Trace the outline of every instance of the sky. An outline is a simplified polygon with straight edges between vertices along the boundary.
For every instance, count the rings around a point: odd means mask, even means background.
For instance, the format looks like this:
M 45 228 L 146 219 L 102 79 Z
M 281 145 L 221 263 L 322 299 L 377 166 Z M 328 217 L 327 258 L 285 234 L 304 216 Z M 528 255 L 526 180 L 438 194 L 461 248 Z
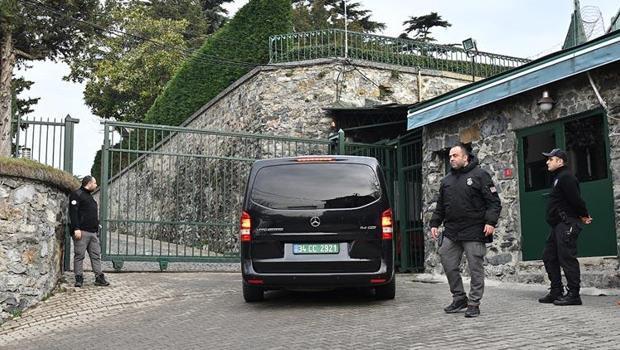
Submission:
M 402 22 L 413 16 L 421 16 L 435 11 L 453 25 L 448 28 L 437 28 L 432 31 L 438 43 L 459 43 L 468 38 L 476 39 L 478 50 L 494 53 L 527 58 L 537 58 L 560 49 L 567 31 L 573 9 L 573 0 L 370 0 L 357 0 L 364 8 L 372 11 L 372 19 L 386 24 L 386 29 L 380 35 L 397 36 L 404 30 Z M 29 117 L 39 118 L 62 119 L 68 114 L 80 120 L 76 128 L 76 144 L 74 148 L 74 174 L 81 176 L 89 174 L 95 154 L 101 147 L 103 140 L 103 129 L 100 118 L 93 115 L 83 100 L 84 85 L 61 80 L 70 71 L 65 64 L 46 61 L 33 63 L 31 69 L 16 72 L 16 76 L 22 76 L 36 83 L 21 97 L 37 97 L 41 98 Z M 598 18 L 596 7 L 600 10 L 605 29 L 609 27 L 610 19 L 620 10 L 620 0 L 581 0 L 581 7 L 585 9 L 583 15 L 585 21 Z M 236 0 L 226 6 L 232 15 L 249 0 Z

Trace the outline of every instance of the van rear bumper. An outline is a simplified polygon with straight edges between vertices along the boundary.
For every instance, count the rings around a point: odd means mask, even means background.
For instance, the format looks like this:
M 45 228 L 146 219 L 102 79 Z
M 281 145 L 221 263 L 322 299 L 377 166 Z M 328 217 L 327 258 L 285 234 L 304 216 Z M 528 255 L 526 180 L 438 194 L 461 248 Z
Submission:
M 266 289 L 323 289 L 353 287 L 370 287 L 382 285 L 389 283 L 394 276 L 393 264 L 386 264 L 383 260 L 378 271 L 370 272 L 344 273 L 341 272 L 333 273 L 260 273 L 255 271 L 249 258 L 242 261 L 242 271 L 243 283 L 248 283 L 248 279 L 253 281 L 249 284 L 260 286 Z

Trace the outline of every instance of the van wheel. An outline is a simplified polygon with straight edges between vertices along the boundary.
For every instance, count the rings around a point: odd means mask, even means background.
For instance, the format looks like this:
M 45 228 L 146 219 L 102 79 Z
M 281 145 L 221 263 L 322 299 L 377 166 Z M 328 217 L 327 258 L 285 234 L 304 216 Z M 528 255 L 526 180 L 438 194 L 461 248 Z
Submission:
M 375 287 L 375 298 L 379 300 L 390 300 L 395 298 L 395 290 L 396 286 L 395 282 L 396 278 L 394 275 L 392 279 L 388 284 L 384 285 Z
M 264 298 L 264 292 L 263 288 L 250 285 L 243 283 L 243 296 L 246 302 L 255 302 L 262 301 Z

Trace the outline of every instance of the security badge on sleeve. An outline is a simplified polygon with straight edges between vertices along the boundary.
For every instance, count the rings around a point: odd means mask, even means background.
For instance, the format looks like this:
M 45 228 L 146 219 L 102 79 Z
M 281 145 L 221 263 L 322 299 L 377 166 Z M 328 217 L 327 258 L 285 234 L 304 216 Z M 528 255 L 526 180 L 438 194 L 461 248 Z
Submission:
M 468 186 L 472 186 L 473 183 L 473 179 L 471 178 L 467 178 L 466 182 Z M 491 192 L 492 193 L 497 193 L 497 190 L 495 186 L 490 186 L 489 189 Z

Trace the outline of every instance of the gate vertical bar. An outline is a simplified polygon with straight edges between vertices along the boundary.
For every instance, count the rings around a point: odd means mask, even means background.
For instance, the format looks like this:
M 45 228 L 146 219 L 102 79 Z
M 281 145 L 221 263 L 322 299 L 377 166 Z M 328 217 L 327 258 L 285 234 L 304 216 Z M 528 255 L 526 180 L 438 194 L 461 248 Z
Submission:
M 405 172 L 403 169 L 404 161 L 403 148 L 400 144 L 397 148 L 397 157 L 398 185 L 399 197 L 398 220 L 400 223 L 400 250 L 401 254 L 400 261 L 401 262 L 400 269 L 402 271 L 406 271 L 410 269 L 409 234 L 409 221 L 407 213 L 408 200 Z
M 110 128 L 106 121 L 104 124 L 104 141 L 102 149 L 101 183 L 100 196 L 101 240 L 101 244 L 102 256 L 105 256 L 107 252 L 108 220 L 108 192 L 109 170 L 109 155 L 108 153 L 110 145 L 109 135 L 110 131 Z

